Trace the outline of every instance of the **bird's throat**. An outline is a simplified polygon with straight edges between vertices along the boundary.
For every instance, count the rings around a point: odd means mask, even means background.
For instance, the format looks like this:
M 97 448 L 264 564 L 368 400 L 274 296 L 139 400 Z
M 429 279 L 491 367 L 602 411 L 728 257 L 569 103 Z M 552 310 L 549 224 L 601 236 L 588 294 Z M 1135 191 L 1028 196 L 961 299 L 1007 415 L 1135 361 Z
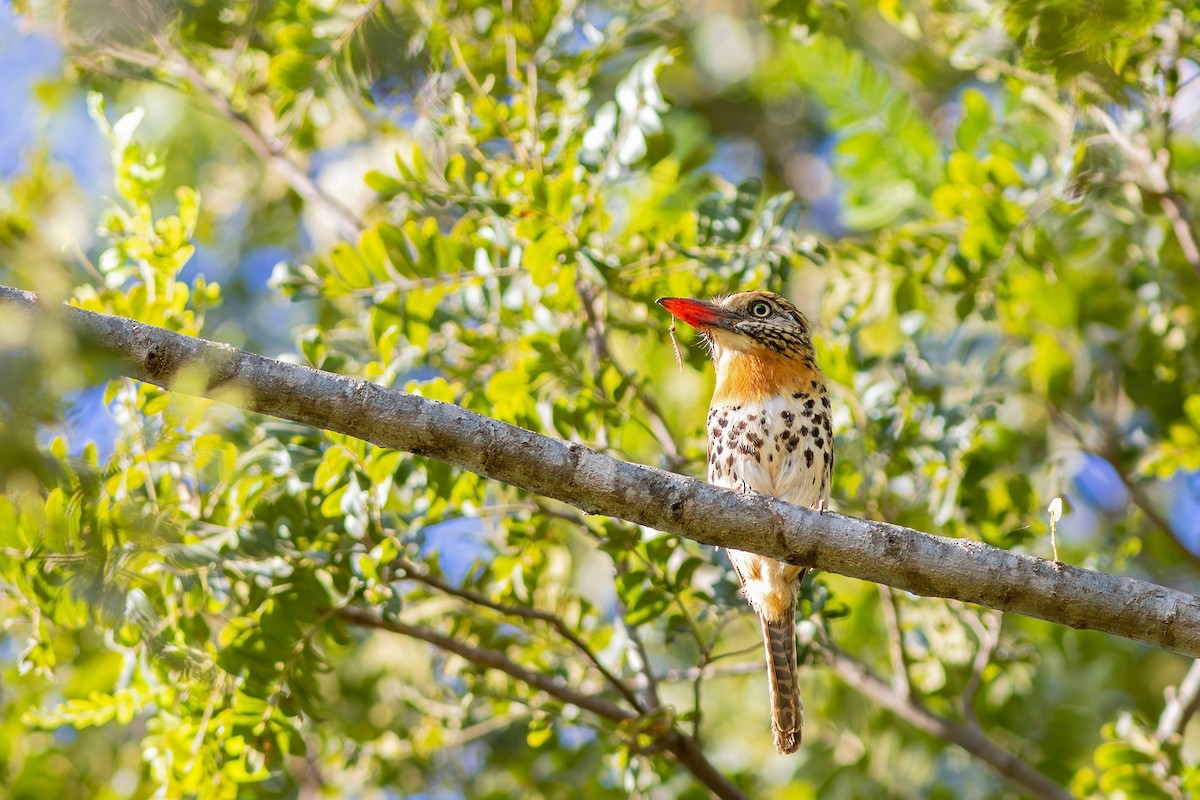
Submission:
M 811 394 L 824 385 L 824 377 L 819 369 L 802 359 L 769 352 L 753 351 L 749 352 L 725 350 L 716 361 L 716 383 L 713 399 L 714 406 L 753 402 L 769 397 L 796 392 Z

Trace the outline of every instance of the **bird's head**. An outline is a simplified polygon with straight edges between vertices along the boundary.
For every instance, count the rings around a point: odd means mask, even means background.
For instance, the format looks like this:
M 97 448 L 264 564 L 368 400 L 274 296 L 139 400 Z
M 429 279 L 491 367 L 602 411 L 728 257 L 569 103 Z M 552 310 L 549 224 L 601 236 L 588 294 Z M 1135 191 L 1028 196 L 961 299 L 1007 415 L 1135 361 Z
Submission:
M 679 298 L 661 298 L 656 301 L 674 316 L 695 328 L 709 345 L 714 360 L 720 363 L 726 355 L 742 354 L 800 361 L 811 367 L 815 363 L 809 321 L 791 302 L 769 291 L 745 291 L 710 301 Z

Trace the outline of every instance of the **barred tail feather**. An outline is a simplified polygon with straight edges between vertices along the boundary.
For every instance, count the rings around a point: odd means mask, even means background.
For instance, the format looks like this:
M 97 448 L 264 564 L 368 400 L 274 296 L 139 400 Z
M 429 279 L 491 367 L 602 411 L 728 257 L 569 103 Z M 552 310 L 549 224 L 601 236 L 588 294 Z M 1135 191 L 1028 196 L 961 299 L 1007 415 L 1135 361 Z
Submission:
M 776 749 L 781 755 L 795 752 L 801 744 L 803 716 L 803 705 L 797 680 L 797 658 L 795 632 L 795 612 L 794 608 L 781 619 L 772 621 L 762 618 L 761 623 L 764 638 L 771 704 L 773 733 Z

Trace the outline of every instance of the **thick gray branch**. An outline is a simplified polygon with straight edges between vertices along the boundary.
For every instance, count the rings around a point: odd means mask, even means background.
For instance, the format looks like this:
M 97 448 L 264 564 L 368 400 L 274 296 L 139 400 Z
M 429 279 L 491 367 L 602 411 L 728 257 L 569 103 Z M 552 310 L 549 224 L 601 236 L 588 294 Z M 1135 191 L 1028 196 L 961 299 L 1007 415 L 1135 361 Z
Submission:
M 203 369 L 210 379 L 203 393 L 260 412 L 367 440 L 377 445 L 418 454 L 576 506 L 587 513 L 612 516 L 712 545 L 756 552 L 786 561 L 892 586 L 916 594 L 952 598 L 1080 629 L 1095 629 L 1200 658 L 1200 598 L 1151 583 L 1087 570 L 1002 550 L 979 542 L 936 536 L 893 525 L 800 508 L 763 496 L 746 498 L 687 477 L 612 459 L 580 445 L 549 438 L 457 407 L 355 379 L 290 364 L 128 320 L 67 307 L 42 307 L 34 294 L 0 287 L 0 309 L 15 307 L 40 318 L 63 318 L 76 332 L 124 363 L 128 376 L 170 389 L 179 372 Z

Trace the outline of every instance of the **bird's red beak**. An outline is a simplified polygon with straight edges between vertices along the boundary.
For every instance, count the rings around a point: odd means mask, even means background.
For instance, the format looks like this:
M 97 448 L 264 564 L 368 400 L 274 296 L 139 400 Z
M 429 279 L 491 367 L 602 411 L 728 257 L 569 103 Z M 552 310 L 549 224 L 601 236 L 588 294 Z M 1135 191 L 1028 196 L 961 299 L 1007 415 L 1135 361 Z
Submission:
M 659 298 L 656 302 L 665 308 L 675 317 L 698 329 L 709 327 L 725 327 L 732 316 L 725 310 L 708 302 L 691 299 L 669 298 Z

